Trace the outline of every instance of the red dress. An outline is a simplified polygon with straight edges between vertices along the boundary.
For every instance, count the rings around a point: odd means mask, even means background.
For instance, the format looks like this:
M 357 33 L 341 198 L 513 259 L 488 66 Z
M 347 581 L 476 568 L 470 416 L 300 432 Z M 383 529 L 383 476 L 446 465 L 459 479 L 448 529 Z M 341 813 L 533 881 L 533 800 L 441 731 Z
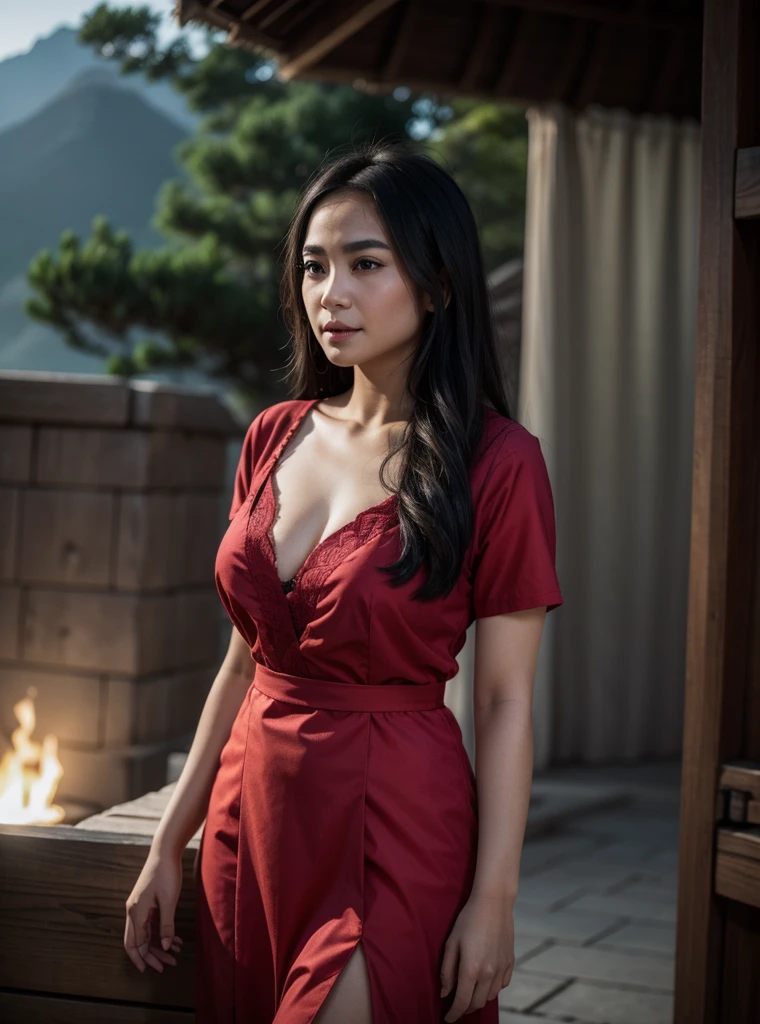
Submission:
M 523 427 L 488 408 L 486 428 L 470 473 L 476 519 L 474 534 L 455 590 L 431 603 L 409 599 L 423 572 L 397 590 L 376 569 L 401 555 L 395 494 L 365 511 L 321 542 L 304 562 L 289 593 L 277 575 L 271 531 L 276 512 L 271 476 L 275 463 L 316 399 L 281 401 L 260 413 L 248 429 L 238 466 L 229 527 L 218 549 L 216 585 L 231 620 L 248 642 L 257 669 L 220 758 L 201 841 L 197 878 L 196 1021 L 200 1024 L 310 1024 L 360 939 L 367 962 L 374 1024 L 439 1024 L 452 1005 L 456 988 L 440 998 L 440 973 L 445 942 L 471 890 L 477 851 L 477 797 L 475 779 L 455 716 L 442 702 L 446 681 L 456 674 L 467 627 L 475 618 L 563 602 L 555 572 L 554 510 L 549 480 L 538 440 Z M 496 998 L 466 1018 L 470 1024 L 497 1024 Z

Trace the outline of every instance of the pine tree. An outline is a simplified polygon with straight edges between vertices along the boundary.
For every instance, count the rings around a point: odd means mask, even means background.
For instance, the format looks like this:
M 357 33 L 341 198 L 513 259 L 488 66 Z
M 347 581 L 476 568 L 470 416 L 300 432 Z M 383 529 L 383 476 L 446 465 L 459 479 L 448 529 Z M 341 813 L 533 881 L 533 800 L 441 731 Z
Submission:
M 458 100 L 452 107 L 402 89 L 376 96 L 346 86 L 304 81 L 280 82 L 273 61 L 249 50 L 228 45 L 219 31 L 206 28 L 204 53 L 194 53 L 185 33 L 163 49 L 156 40 L 161 18 L 147 7 L 113 9 L 103 2 L 83 19 L 79 40 L 119 63 L 123 74 L 143 73 L 149 80 L 169 79 L 203 118 L 196 134 L 178 146 L 177 157 L 189 179 L 167 181 L 159 192 L 153 225 L 168 241 L 161 249 L 136 251 L 128 234 L 111 226 L 104 216 L 95 218 L 91 236 L 83 242 L 71 230 L 61 235 L 57 254 L 44 249 L 31 263 L 27 277 L 37 294 L 26 301 L 28 314 L 60 330 L 70 345 L 103 356 L 109 372 L 128 376 L 161 368 L 193 366 L 235 384 L 248 396 L 278 394 L 288 342 L 278 307 L 281 246 L 300 189 L 327 156 L 366 139 L 418 138 L 465 176 L 476 154 L 502 197 L 516 193 L 505 182 L 524 179 L 524 156 L 521 152 L 519 117 L 511 129 L 518 139 L 513 165 L 495 170 L 486 153 L 505 153 L 492 129 L 503 126 L 503 116 L 492 112 L 490 138 L 473 104 Z M 487 250 L 487 262 L 504 257 L 521 244 L 521 210 L 507 209 L 497 201 L 495 206 L 502 215 L 495 227 L 493 202 L 486 217 L 496 244 Z M 481 210 L 489 192 L 486 181 L 479 188 Z

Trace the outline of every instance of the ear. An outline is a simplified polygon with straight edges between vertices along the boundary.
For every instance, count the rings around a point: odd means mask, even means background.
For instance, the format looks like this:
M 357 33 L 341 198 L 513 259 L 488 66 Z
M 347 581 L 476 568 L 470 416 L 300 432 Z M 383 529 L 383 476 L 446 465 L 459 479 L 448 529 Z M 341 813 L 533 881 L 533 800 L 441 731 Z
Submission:
M 444 265 L 439 273 L 443 285 L 444 301 L 444 307 L 448 307 L 451 299 L 452 291 L 451 279 L 447 269 Z M 424 305 L 425 311 L 432 312 L 436 307 L 430 293 L 424 292 Z
M 441 270 L 439 275 L 442 279 L 444 292 L 444 306 L 447 307 L 450 303 L 453 291 L 450 275 L 447 268 L 444 266 Z

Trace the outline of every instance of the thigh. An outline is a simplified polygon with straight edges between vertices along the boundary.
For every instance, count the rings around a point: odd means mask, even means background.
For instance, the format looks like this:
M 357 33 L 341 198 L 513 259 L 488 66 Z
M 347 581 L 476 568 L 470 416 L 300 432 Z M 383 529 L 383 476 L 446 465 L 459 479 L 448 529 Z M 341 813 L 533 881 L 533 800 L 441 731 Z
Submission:
M 363 947 L 360 941 L 343 969 L 338 976 L 320 1009 L 314 1019 L 313 1024 L 372 1024 L 372 1010 L 370 994 L 369 979 Z

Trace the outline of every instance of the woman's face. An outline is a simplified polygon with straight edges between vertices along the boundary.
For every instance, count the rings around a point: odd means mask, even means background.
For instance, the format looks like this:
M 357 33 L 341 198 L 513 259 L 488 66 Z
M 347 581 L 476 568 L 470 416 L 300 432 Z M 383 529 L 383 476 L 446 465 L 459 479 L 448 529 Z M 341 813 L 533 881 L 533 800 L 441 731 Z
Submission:
M 403 358 L 414 350 L 420 338 L 425 311 L 433 308 L 431 298 L 406 276 L 392 248 L 391 243 L 372 202 L 361 196 L 343 193 L 323 199 L 312 213 L 304 241 L 302 256 L 305 267 L 302 273 L 302 296 L 311 327 L 328 360 L 336 366 L 352 366 Z M 338 328 L 330 330 L 332 320 L 355 330 L 353 334 L 341 334 Z

